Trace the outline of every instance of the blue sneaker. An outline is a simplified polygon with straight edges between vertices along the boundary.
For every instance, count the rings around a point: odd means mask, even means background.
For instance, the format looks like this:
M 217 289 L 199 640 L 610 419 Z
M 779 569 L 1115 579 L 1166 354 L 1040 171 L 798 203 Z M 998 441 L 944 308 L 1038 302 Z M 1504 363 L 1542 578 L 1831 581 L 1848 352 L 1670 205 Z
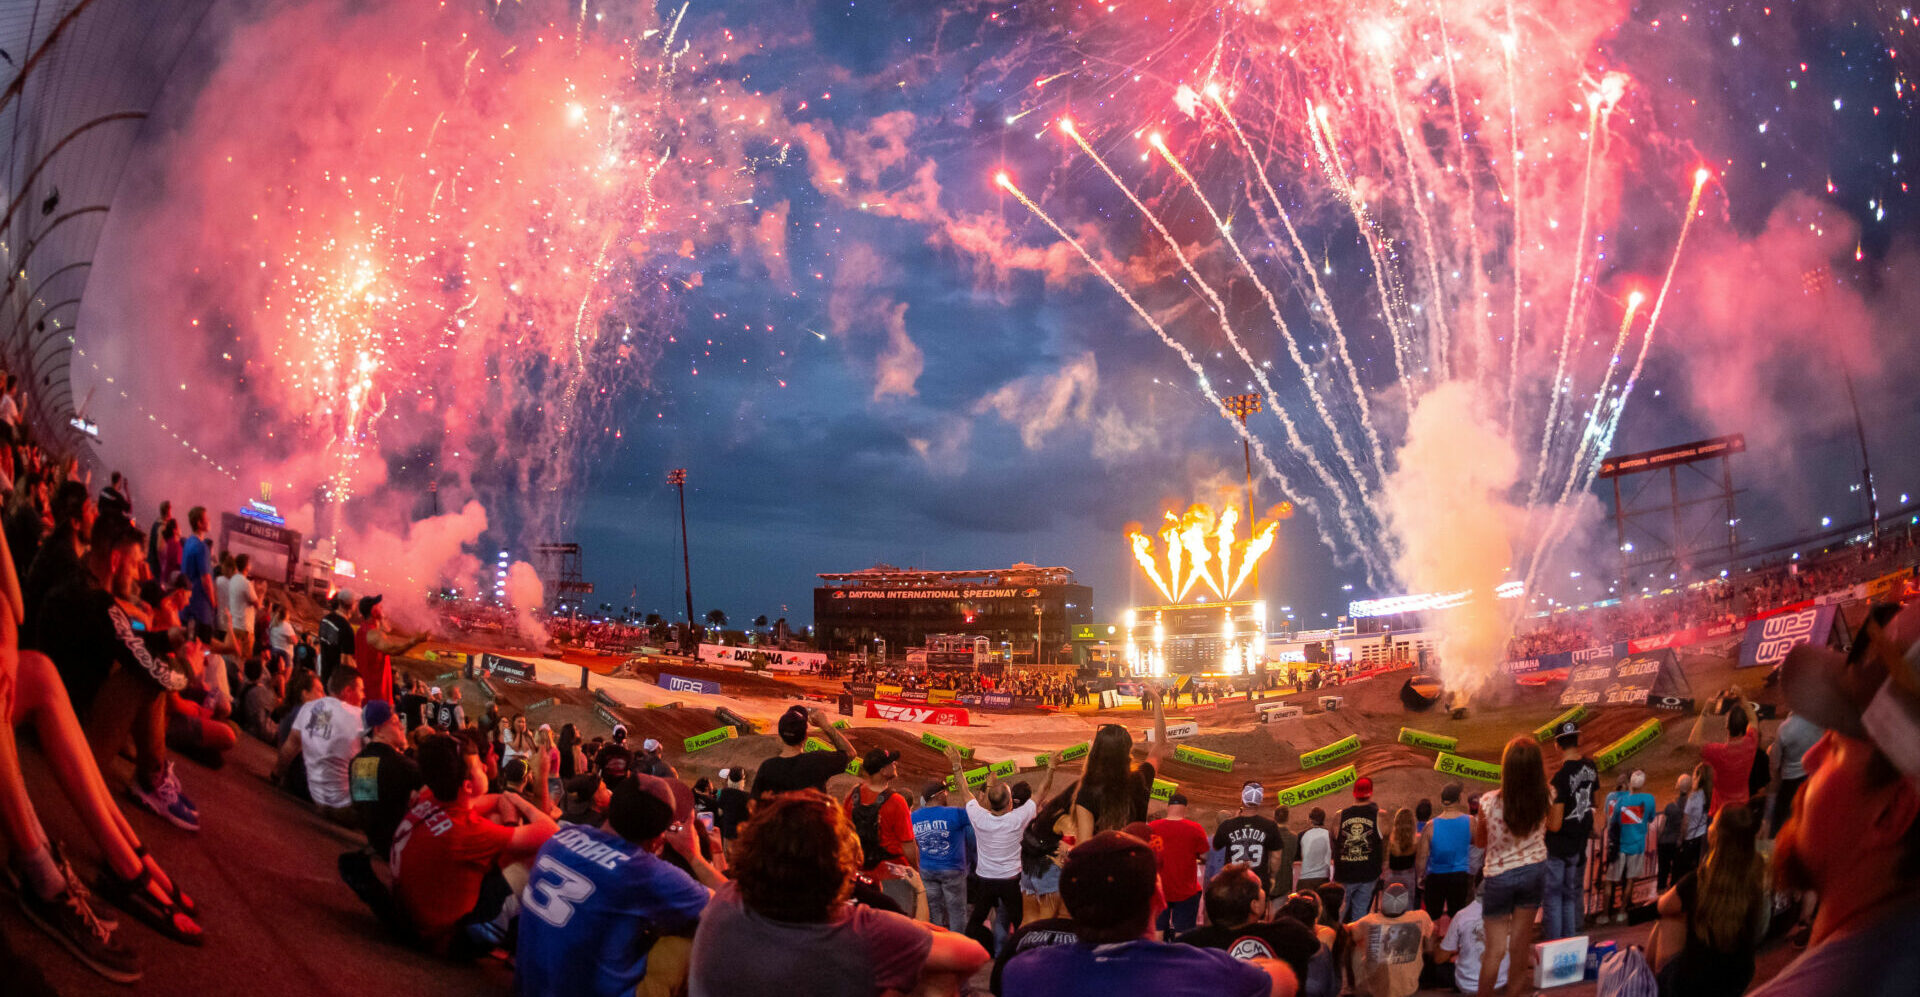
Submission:
M 142 786 L 137 776 L 128 786 L 129 795 L 146 809 L 185 830 L 197 832 L 201 829 L 199 812 L 185 796 L 171 762 L 168 762 L 158 783 L 150 790 Z

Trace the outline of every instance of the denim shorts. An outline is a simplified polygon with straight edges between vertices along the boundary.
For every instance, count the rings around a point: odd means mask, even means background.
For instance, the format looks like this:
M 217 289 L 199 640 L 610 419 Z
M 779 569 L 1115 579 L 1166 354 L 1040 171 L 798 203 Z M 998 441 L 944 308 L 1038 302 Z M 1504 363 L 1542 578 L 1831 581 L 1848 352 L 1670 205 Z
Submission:
M 1048 871 L 1040 877 L 1032 876 L 1023 871 L 1020 877 L 1020 886 L 1024 894 L 1041 896 L 1058 893 L 1060 888 L 1061 867 L 1048 862 Z
M 1546 862 L 1538 862 L 1510 870 L 1485 879 L 1482 884 L 1480 897 L 1483 907 L 1483 917 L 1490 918 L 1504 916 L 1519 908 L 1538 908 L 1542 903 L 1545 885 Z

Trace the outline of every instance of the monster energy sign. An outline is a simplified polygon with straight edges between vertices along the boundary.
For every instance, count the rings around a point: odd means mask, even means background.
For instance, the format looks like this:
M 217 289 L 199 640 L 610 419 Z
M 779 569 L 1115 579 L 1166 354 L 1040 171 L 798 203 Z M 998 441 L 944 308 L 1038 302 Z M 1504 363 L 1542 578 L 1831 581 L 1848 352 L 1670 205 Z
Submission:
M 1300 768 L 1305 769 L 1312 768 L 1356 751 L 1360 746 L 1360 741 L 1356 734 L 1300 755 Z

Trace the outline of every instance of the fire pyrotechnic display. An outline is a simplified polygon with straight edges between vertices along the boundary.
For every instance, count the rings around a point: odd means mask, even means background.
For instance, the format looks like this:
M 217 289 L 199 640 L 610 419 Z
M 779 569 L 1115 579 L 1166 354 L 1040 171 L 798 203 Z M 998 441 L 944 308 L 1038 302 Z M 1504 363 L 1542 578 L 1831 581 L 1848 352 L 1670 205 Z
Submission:
M 1447 684 L 1469 694 L 1492 673 L 1519 602 L 1497 605 L 1495 588 L 1535 577 L 1567 535 L 1631 398 L 1713 174 L 1652 135 L 1636 82 L 1611 66 L 1602 39 L 1626 17 L 1625 4 L 1426 1 L 1175 6 L 1181 13 L 1081 24 L 1072 44 L 1091 68 L 1031 91 L 1029 111 L 1048 114 L 1062 163 L 1046 181 L 1057 200 L 1114 205 L 1101 226 L 1105 242 L 1139 245 L 1152 264 L 1119 265 L 1086 244 L 1082 223 L 1028 192 L 1031 170 L 1008 167 L 992 178 L 1092 269 L 1187 365 L 1215 410 L 1227 376 L 1263 394 L 1267 420 L 1226 421 L 1249 442 L 1258 471 L 1312 513 L 1329 547 L 1361 561 L 1376 586 L 1461 594 L 1439 645 Z M 1145 532 L 1129 534 L 1140 567 L 1168 599 L 1181 599 L 1199 580 L 1224 598 L 1239 584 L 1221 557 L 1233 549 L 1234 515 L 1197 509 L 1162 528 L 1163 561 Z M 1644 230 L 1655 215 L 1670 233 L 1658 255 L 1625 256 L 1614 246 L 1630 199 Z M 1335 259 L 1324 232 L 1349 235 L 1361 251 Z M 1197 360 L 1219 352 L 1229 369 Z
M 1272 546 L 1280 525 L 1277 519 L 1262 520 L 1246 537 L 1236 539 L 1235 530 L 1241 514 L 1229 504 L 1217 516 L 1211 508 L 1197 503 L 1182 515 L 1166 512 L 1164 525 L 1158 533 L 1165 555 L 1155 556 L 1152 539 L 1137 524 L 1126 533 L 1138 565 L 1170 604 L 1182 602 L 1200 581 L 1219 599 L 1230 599 L 1242 588 L 1255 566 Z

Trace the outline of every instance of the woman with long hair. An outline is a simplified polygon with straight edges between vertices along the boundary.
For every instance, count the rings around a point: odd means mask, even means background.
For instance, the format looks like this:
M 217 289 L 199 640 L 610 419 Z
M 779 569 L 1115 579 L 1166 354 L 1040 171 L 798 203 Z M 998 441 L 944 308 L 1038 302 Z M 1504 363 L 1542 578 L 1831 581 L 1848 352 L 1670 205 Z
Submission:
M 1064 908 L 1059 893 L 1060 874 L 1067 854 L 1078 839 L 1073 838 L 1073 804 L 1078 788 L 1077 783 L 1068 786 L 1041 804 L 1023 832 L 1021 844 L 1021 884 L 1024 900 L 1023 923 L 1064 916 Z
M 1713 794 L 1714 777 L 1712 766 L 1702 760 L 1692 772 L 1692 791 L 1683 802 L 1683 831 L 1673 878 L 1677 881 L 1681 877 L 1696 870 L 1700 862 L 1712 816 L 1709 807 Z
M 1479 796 L 1479 815 L 1472 829 L 1472 842 L 1485 849 L 1482 900 L 1486 947 L 1482 956 L 1479 997 L 1492 997 L 1502 959 L 1510 959 L 1508 992 L 1515 997 L 1530 987 L 1533 921 L 1544 895 L 1547 855 L 1544 834 L 1561 826 L 1561 808 L 1553 804 L 1540 747 L 1530 735 L 1517 735 L 1508 742 L 1503 753 L 1501 787 Z
M 559 773 L 562 780 L 571 779 L 585 771 L 586 763 L 584 754 L 581 750 L 581 738 L 574 723 L 564 723 L 559 732 L 557 746 L 559 753 Z
M 1414 811 L 1402 806 L 1395 811 L 1386 842 L 1386 866 L 1383 877 L 1384 881 L 1382 888 L 1397 882 L 1405 886 L 1410 897 L 1415 894 L 1418 878 L 1415 861 L 1418 853 L 1418 838 L 1416 832 L 1416 820 Z
M 1750 806 L 1725 806 L 1718 812 L 1709 830 L 1707 851 L 1697 871 L 1684 876 L 1658 899 L 1658 920 L 1648 942 L 1648 960 L 1659 978 L 1661 993 L 1673 997 L 1738 997 L 1753 979 L 1757 946 L 1764 935 L 1770 913 L 1765 859 L 1756 847 L 1759 820 Z
M 512 759 L 531 755 L 536 749 L 535 741 L 524 714 L 517 714 L 500 726 L 500 764 L 504 764 Z
M 1167 738 L 1163 704 L 1159 695 L 1152 695 L 1154 726 L 1145 761 L 1138 768 L 1132 765 L 1133 740 L 1127 729 L 1119 724 L 1103 724 L 1093 738 L 1082 775 L 1072 800 L 1075 842 L 1085 842 L 1101 831 L 1122 829 L 1128 824 L 1146 819 L 1147 805 L 1158 764 L 1164 755 Z

